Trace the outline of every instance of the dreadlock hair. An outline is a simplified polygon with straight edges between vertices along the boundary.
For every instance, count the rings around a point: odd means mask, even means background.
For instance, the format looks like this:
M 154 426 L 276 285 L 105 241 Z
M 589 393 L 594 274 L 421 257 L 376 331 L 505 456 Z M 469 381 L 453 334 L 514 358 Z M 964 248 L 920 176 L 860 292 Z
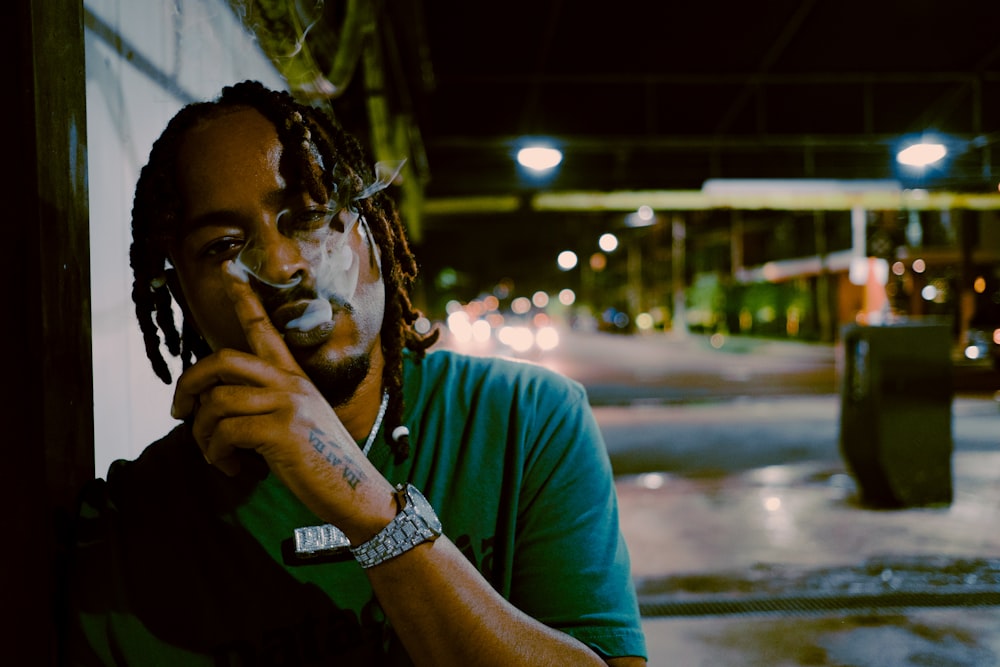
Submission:
M 182 213 L 177 181 L 177 156 L 185 135 L 200 124 L 241 109 L 254 108 L 273 124 L 283 147 L 280 168 L 288 182 L 301 185 L 315 201 L 328 201 L 332 193 L 374 182 L 374 167 L 359 142 L 319 109 L 299 104 L 288 92 L 271 90 L 253 80 L 224 88 L 218 100 L 190 104 L 177 113 L 154 144 L 147 164 L 140 172 L 132 209 L 132 238 L 130 261 L 134 277 L 132 295 L 147 354 L 158 377 L 168 384 L 173 380 L 161 350 L 161 343 L 186 368 L 212 351 L 186 317 L 179 333 L 174 318 L 173 297 L 165 279 L 170 266 L 167 252 L 181 221 Z M 405 230 L 392 199 L 382 190 L 352 203 L 363 216 L 382 255 L 382 272 L 387 301 L 381 329 L 381 344 L 385 363 L 381 384 L 390 397 L 386 412 L 386 433 L 395 433 L 401 425 L 403 412 L 402 372 L 404 348 L 411 350 L 418 362 L 438 338 L 438 330 L 422 336 L 413 326 L 419 315 L 409 296 L 419 268 L 407 242 Z M 398 462 L 410 454 L 407 436 L 389 439 Z

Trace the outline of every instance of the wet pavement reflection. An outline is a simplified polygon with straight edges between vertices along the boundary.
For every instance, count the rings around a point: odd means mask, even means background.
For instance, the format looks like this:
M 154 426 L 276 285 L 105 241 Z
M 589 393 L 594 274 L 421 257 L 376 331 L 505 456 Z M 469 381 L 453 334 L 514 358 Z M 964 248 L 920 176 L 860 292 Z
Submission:
M 1000 529 L 990 530 L 1000 525 L 1000 453 L 968 452 L 954 455 L 955 497 L 950 506 L 887 510 L 869 510 L 856 503 L 853 481 L 839 462 L 811 463 L 767 467 L 718 477 L 693 478 L 653 472 L 617 478 L 623 528 L 633 557 L 633 574 L 638 578 L 677 572 L 750 568 L 763 562 L 819 566 L 853 564 L 864 558 L 886 554 L 971 556 L 1000 555 Z
M 689 618 L 648 618 L 645 625 L 652 665 L 676 665 L 684 667 L 791 667 L 801 665 L 839 667 L 991 667 L 1000 664 L 1000 606 L 982 608 L 909 609 L 899 614 L 889 610 L 867 613 L 835 613 L 801 616 L 716 616 Z
M 955 408 L 954 497 L 951 504 L 888 510 L 860 506 L 854 480 L 834 448 L 825 459 L 730 470 L 715 468 L 630 473 L 617 477 L 623 531 L 630 549 L 653 665 L 825 665 L 845 667 L 940 665 L 1000 666 L 1000 411 L 986 399 L 979 403 L 964 400 Z M 727 421 L 739 429 L 739 409 L 759 411 L 759 407 L 724 405 L 704 409 L 699 417 L 714 428 Z M 689 431 L 671 429 L 671 417 L 661 412 L 657 428 L 666 443 L 674 433 L 696 441 L 699 430 L 690 410 L 677 409 Z M 616 423 L 625 416 L 597 411 L 599 422 Z M 809 426 L 794 437 L 808 438 Z M 829 428 L 814 431 L 829 438 Z

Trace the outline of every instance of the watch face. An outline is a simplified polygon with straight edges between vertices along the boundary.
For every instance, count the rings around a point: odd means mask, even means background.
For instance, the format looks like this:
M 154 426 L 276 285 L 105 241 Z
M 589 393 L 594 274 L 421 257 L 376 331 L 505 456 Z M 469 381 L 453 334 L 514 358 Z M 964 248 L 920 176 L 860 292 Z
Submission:
M 442 526 L 433 508 L 423 495 L 413 485 L 408 485 L 407 489 L 409 498 L 414 510 L 419 516 L 425 520 L 429 528 L 437 534 L 441 534 Z

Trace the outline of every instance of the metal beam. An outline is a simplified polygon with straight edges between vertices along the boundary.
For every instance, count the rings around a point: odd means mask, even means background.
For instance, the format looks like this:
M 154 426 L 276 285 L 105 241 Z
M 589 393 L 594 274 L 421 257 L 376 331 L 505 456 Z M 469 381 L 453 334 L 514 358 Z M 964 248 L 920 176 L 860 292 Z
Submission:
M 528 209 L 538 212 L 631 212 L 645 205 L 659 211 L 730 209 L 741 210 L 811 210 L 848 211 L 858 207 L 869 210 L 1000 210 L 1000 194 L 979 194 L 955 192 L 928 192 L 916 190 L 855 192 L 783 192 L 707 193 L 700 190 L 636 190 L 632 191 L 583 191 L 536 194 L 528 200 Z M 422 212 L 427 216 L 509 213 L 517 211 L 522 201 L 515 197 L 474 197 L 427 198 Z

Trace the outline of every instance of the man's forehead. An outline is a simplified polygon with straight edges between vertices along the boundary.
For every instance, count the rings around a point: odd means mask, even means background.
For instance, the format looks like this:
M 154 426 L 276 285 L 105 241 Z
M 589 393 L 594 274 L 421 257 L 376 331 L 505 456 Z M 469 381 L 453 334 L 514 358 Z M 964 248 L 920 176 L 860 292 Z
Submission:
M 198 161 L 206 159 L 235 160 L 248 163 L 257 160 L 271 162 L 281 157 L 282 147 L 276 130 L 269 120 L 254 109 L 242 108 L 230 113 L 216 116 L 203 120 L 187 131 L 182 138 L 178 154 L 178 167 L 182 170 L 193 168 Z
M 179 148 L 177 164 L 177 180 L 186 217 L 197 216 L 209 210 L 239 208 L 243 206 L 260 204 L 286 190 L 287 185 L 280 169 L 282 147 L 274 127 L 256 111 L 244 110 L 208 120 L 189 131 Z

